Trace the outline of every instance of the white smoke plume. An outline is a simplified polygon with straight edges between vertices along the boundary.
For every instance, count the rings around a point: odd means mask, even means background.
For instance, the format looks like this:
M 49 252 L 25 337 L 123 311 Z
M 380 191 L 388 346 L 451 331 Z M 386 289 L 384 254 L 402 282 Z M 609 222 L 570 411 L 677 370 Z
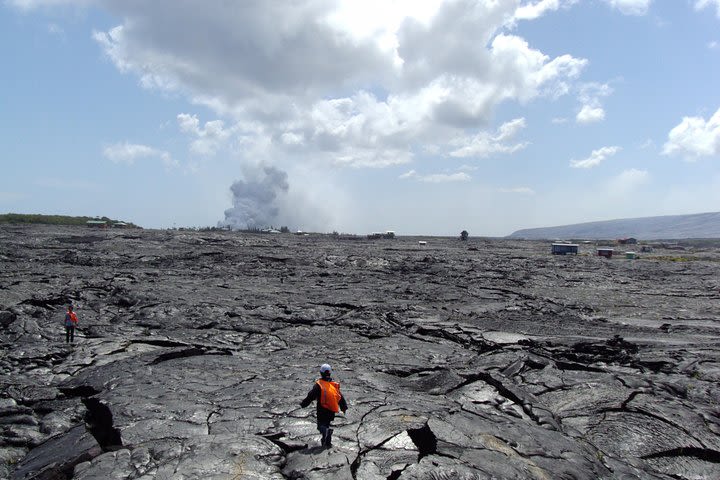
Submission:
M 287 179 L 287 173 L 272 166 L 266 166 L 256 169 L 246 168 L 244 172 L 245 178 L 234 182 L 230 187 L 233 197 L 233 207 L 225 211 L 225 220 L 220 222 L 220 226 L 229 227 L 233 229 L 244 229 L 263 228 L 276 225 L 279 219 L 280 209 L 278 205 L 279 198 L 287 194 L 289 187 Z

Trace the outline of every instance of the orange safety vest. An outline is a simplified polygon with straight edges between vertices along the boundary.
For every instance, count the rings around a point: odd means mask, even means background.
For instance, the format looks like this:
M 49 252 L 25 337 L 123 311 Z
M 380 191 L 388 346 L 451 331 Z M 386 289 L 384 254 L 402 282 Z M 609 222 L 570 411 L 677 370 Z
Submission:
M 341 398 L 340 385 L 338 382 L 322 380 L 322 379 L 316 382 L 320 388 L 320 392 L 319 403 L 322 407 L 335 413 L 339 413 L 339 402 Z
M 77 315 L 73 312 L 67 312 L 66 319 L 66 326 L 75 326 L 78 324 L 78 320 Z

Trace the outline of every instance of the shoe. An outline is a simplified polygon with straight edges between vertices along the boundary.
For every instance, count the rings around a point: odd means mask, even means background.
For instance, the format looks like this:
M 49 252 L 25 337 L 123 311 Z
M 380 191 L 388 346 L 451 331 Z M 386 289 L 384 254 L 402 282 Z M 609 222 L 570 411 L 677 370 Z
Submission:
M 330 447 L 332 446 L 331 437 L 332 439 L 332 434 L 334 430 L 332 428 L 328 428 L 327 433 L 325 437 L 325 441 L 324 444 L 326 447 Z

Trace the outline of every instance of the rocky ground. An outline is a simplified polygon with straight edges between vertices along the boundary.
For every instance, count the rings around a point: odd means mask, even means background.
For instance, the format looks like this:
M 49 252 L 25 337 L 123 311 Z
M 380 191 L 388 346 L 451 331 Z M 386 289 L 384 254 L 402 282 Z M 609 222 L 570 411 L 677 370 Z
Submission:
M 720 250 L 656 251 L 638 260 L 598 258 L 590 245 L 579 256 L 552 256 L 546 243 L 503 240 L 471 240 L 403 238 L 373 241 L 287 235 L 246 235 L 228 232 L 96 231 L 79 228 L 1 226 L 0 237 L 0 477 L 18 479 L 227 479 L 453 479 L 720 478 Z M 332 364 L 351 408 L 335 421 L 334 447 L 320 449 L 313 408 L 298 407 L 325 361 Z M 62 323 L 67 302 L 73 302 L 81 322 L 74 345 L 65 345 Z

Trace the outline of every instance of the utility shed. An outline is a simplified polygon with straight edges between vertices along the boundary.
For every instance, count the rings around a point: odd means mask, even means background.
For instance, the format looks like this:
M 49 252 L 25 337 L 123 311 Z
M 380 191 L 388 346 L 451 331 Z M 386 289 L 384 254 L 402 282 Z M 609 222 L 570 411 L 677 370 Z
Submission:
M 597 250 L 597 255 L 603 257 L 608 258 L 612 258 L 615 249 L 611 248 L 599 247 Z
M 86 223 L 87 226 L 91 228 L 106 228 L 107 226 L 107 222 L 102 220 L 88 220 Z
M 577 255 L 578 251 L 578 244 L 560 243 L 552 243 L 551 253 L 555 255 L 560 255 L 573 254 Z

